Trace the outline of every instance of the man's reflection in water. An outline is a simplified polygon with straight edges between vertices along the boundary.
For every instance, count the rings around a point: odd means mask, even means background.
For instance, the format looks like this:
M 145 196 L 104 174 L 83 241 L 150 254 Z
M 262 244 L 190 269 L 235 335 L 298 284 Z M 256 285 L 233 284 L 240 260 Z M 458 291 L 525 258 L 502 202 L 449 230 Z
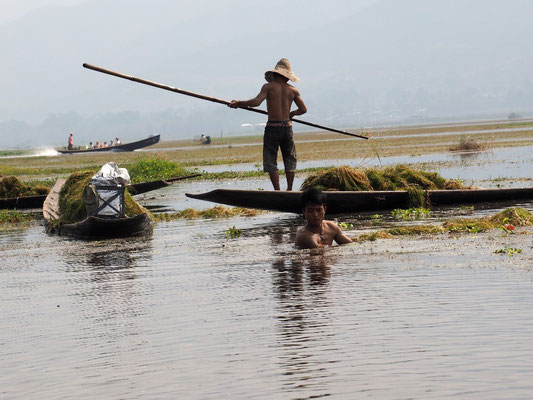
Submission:
M 334 374 L 326 369 L 332 362 L 330 353 L 324 350 L 330 349 L 330 342 L 328 338 L 332 335 L 330 331 L 330 303 L 328 297 L 330 274 L 330 265 L 335 259 L 327 254 L 327 249 L 314 249 L 304 254 L 290 254 L 287 260 L 282 258 L 273 263 L 273 288 L 278 301 L 277 312 L 278 326 L 280 338 L 279 343 L 280 362 L 287 376 L 285 385 L 287 389 L 298 390 L 300 396 L 324 396 L 328 394 L 327 389 L 328 378 Z

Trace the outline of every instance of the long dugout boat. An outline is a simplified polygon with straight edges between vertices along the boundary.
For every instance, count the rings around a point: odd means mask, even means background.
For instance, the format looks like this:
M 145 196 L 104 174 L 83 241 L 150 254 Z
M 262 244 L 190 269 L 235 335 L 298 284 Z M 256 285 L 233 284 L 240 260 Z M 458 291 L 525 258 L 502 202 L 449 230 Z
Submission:
M 225 189 L 218 189 L 205 193 L 186 193 L 186 197 L 228 205 L 265 210 L 294 213 L 301 213 L 300 198 L 302 192 L 296 191 L 276 191 Z M 327 214 L 338 214 L 400 208 L 409 208 L 408 191 L 326 191 L 327 197 Z M 451 190 L 430 190 L 426 192 L 431 206 L 452 205 L 457 205 L 488 202 L 513 201 L 527 199 L 533 199 L 533 188 L 510 188 L 506 189 L 473 189 Z
M 23 209 L 42 208 L 42 207 L 47 195 L 35 195 L 33 196 L 24 196 L 13 198 L 0 198 L 0 209 Z M 125 188 L 133 195 L 138 195 L 172 185 L 175 182 L 182 180 L 196 177 L 202 175 L 200 174 L 187 175 L 189 176 L 169 178 L 169 179 L 144 182 L 129 185 Z
M 132 151 L 150 146 L 158 143 L 160 139 L 160 135 L 155 135 L 138 141 L 117 145 L 99 148 L 90 149 L 66 150 L 56 150 L 62 154 L 78 154 L 82 153 L 105 152 L 127 152 Z

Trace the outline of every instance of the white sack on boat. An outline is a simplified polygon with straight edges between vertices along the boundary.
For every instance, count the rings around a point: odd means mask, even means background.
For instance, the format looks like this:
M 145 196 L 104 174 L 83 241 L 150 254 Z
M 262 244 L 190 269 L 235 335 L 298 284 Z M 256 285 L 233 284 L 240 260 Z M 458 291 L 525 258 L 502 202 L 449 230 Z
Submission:
M 130 182 L 130 177 L 128 171 L 124 168 L 120 168 L 113 162 L 109 162 L 102 166 L 100 170 L 92 177 L 91 182 L 96 185 L 118 185 L 127 186 Z

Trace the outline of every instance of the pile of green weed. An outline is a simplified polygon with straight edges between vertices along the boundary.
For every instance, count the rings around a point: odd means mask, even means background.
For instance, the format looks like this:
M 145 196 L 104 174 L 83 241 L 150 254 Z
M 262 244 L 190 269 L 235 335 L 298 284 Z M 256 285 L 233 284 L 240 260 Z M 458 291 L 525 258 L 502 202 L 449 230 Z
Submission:
M 155 157 L 151 158 L 142 158 L 126 166 L 128 170 L 130 177 L 132 183 L 147 182 L 149 181 L 160 180 L 190 175 L 190 172 L 175 162 L 164 159 L 160 157 Z
M 373 190 L 371 183 L 363 170 L 344 166 L 339 167 L 331 167 L 320 171 L 307 177 L 301 186 L 301 190 L 312 188 L 323 190 L 354 191 L 362 191 Z
M 490 221 L 494 224 L 499 226 L 505 223 L 511 224 L 515 226 L 529 226 L 533 225 L 533 214 L 527 210 L 522 208 L 516 207 L 512 207 L 514 208 L 509 208 L 491 217 L 490 216 Z
M 25 196 L 40 195 L 45 195 L 49 192 L 49 188 L 44 185 L 39 184 L 29 185 L 24 183 L 14 176 L 8 176 L 0 179 L 0 198 L 12 198 Z
M 453 146 L 448 149 L 451 151 L 481 151 L 487 149 L 488 145 L 485 143 L 481 143 L 471 138 L 461 135 L 458 145 Z
M 94 171 L 83 171 L 77 172 L 70 175 L 60 192 L 59 199 L 60 223 L 74 223 L 84 220 L 87 216 L 85 205 L 82 199 L 82 193 L 94 174 Z M 130 217 L 141 214 L 144 210 L 133 198 L 126 190 L 124 199 L 126 216 Z
M 323 190 L 353 191 L 368 190 L 380 191 L 383 190 L 407 190 L 411 188 L 416 188 L 421 190 L 452 189 L 457 189 L 464 188 L 462 184 L 456 181 L 451 180 L 447 180 L 435 172 L 431 172 L 415 170 L 404 165 L 398 165 L 382 169 L 359 169 L 346 166 L 328 168 L 320 171 L 307 177 L 301 187 L 301 191 L 311 187 Z M 419 196 L 418 193 L 413 196 Z

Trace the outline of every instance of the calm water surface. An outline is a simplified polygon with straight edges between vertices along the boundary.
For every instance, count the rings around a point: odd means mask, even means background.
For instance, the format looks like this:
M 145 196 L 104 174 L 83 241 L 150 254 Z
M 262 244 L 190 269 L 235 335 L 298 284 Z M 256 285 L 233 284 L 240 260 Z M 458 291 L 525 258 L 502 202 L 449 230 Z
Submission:
M 0 233 L 0 289 L 3 311 L 0 317 L 0 398 L 11 399 L 221 399 L 290 399 L 329 398 L 438 399 L 529 399 L 533 392 L 533 274 L 532 233 L 509 235 L 498 229 L 489 233 L 421 239 L 394 239 L 335 247 L 322 251 L 297 250 L 291 245 L 302 218 L 287 214 L 269 213 L 250 218 L 198 221 L 175 221 L 156 225 L 152 238 L 88 242 L 46 235 L 41 225 L 19 232 Z M 172 186 L 144 201 L 179 209 L 189 204 L 183 197 L 183 190 L 202 191 L 218 184 L 196 183 Z M 399 223 L 386 214 L 377 224 L 366 214 L 338 216 L 355 227 L 347 232 L 350 236 Z M 440 209 L 426 222 L 439 223 L 464 211 L 475 217 L 492 214 L 507 205 L 495 205 L 472 210 Z M 523 250 L 513 257 L 493 253 L 508 246 Z M 243 232 L 237 239 L 226 238 L 225 230 L 234 226 Z M 267 184 L 266 180 L 245 181 L 249 187 Z M 533 212 L 533 201 L 520 204 Z

